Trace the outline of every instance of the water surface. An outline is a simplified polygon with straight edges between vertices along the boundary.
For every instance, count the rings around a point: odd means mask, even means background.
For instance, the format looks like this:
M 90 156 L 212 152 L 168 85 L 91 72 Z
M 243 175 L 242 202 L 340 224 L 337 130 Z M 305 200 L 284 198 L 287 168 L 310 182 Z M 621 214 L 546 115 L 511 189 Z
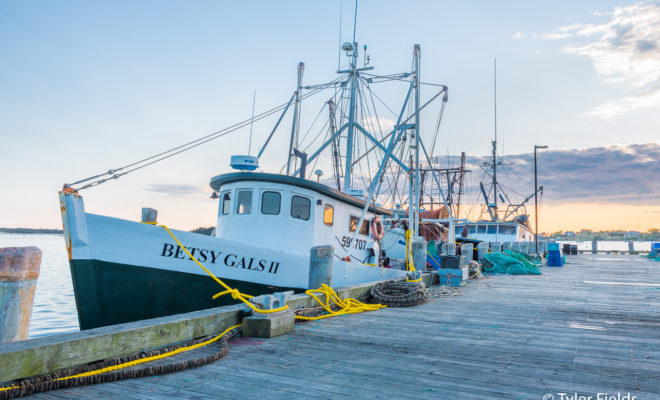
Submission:
M 62 235 L 18 234 L 8 234 L 0 233 L 0 248 L 9 247 L 16 247 L 35 246 L 41 249 L 43 254 L 40 272 L 36 290 L 31 322 L 29 330 L 29 338 L 33 338 L 67 332 L 78 331 L 79 327 L 66 248 Z

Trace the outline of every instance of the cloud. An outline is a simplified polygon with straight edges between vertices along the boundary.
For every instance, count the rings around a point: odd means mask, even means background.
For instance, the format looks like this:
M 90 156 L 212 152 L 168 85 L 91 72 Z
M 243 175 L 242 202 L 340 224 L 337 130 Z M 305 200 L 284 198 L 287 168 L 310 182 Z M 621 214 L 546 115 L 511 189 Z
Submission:
M 660 145 L 656 143 L 634 145 L 601 147 L 576 150 L 544 150 L 538 153 L 539 185 L 543 185 L 545 189 L 544 196 L 546 200 L 560 203 L 577 202 L 647 204 L 658 204 L 660 200 L 660 180 L 654 178 L 660 175 Z M 533 153 L 506 156 L 504 160 L 506 165 L 499 172 L 502 184 L 520 192 L 525 197 L 533 192 Z M 477 186 L 482 165 L 489 157 L 467 157 L 468 168 L 472 170 L 473 186 L 472 191 L 478 190 Z
M 145 187 L 145 190 L 158 193 L 165 194 L 172 196 L 195 196 L 209 191 L 202 188 L 198 186 L 193 185 L 177 184 L 152 184 Z
M 516 31 L 511 37 L 513 39 L 521 39 L 526 38 L 526 35 L 524 33 Z
M 561 27 L 552 32 L 540 36 L 549 40 L 573 40 L 579 42 L 568 44 L 562 49 L 563 53 L 586 57 L 591 61 L 598 75 L 602 76 L 607 83 L 628 83 L 634 88 L 641 88 L 643 93 L 626 97 L 622 99 L 602 104 L 585 113 L 585 115 L 602 118 L 611 118 L 641 107 L 654 107 L 658 105 L 653 87 L 660 82 L 660 4 L 642 3 L 616 8 L 607 15 L 608 20 L 599 24 L 574 24 Z M 596 17 L 601 13 L 595 13 Z
M 584 56 L 590 59 L 599 75 L 604 76 L 610 82 L 629 81 L 636 87 L 642 87 L 660 78 L 660 9 L 660 5 L 639 3 L 634 5 L 615 8 L 613 12 L 608 14 L 609 20 L 600 24 L 575 24 L 561 27 L 554 32 L 542 36 L 547 39 L 554 40 L 573 38 L 585 38 L 585 42 L 564 47 L 563 52 L 567 54 L 574 54 Z
M 657 86 L 649 90 L 640 94 L 631 96 L 627 96 L 621 99 L 617 102 L 607 102 L 595 107 L 588 111 L 583 113 L 585 115 L 607 119 L 621 115 L 634 109 L 660 107 L 660 86 Z
M 364 128 L 373 133 L 380 130 L 384 133 L 387 133 L 394 128 L 396 121 L 392 120 L 392 119 L 380 117 L 381 118 L 371 117 L 367 117 L 362 119 L 361 124 Z

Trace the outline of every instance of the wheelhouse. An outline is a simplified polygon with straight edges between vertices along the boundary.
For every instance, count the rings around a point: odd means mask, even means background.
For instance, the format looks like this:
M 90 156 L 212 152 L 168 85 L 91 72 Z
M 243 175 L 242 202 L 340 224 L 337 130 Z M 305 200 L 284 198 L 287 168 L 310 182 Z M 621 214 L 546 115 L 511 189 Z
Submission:
M 494 242 L 523 241 L 530 241 L 534 240 L 534 235 L 530 231 L 520 224 L 513 222 L 506 222 L 480 221 L 479 222 L 461 223 L 455 224 L 455 233 L 456 237 L 460 237 L 467 225 L 468 237 L 475 239 Z
M 289 176 L 271 174 L 242 172 L 220 175 L 211 179 L 211 187 L 219 193 L 219 205 L 215 236 L 235 241 L 248 241 L 263 247 L 307 254 L 312 246 L 331 245 L 335 248 L 335 254 L 340 258 L 349 256 L 363 262 L 368 252 L 370 238 L 370 223 L 375 215 L 390 215 L 390 211 L 371 205 L 361 225 L 358 230 L 359 220 L 365 205 L 364 200 L 335 190 L 319 183 Z

